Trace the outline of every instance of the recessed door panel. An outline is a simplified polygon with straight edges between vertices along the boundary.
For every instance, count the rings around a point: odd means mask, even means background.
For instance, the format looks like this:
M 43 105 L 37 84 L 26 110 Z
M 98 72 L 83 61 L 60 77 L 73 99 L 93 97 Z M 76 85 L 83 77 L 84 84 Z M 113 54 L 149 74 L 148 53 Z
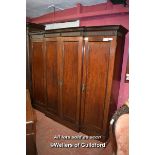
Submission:
M 32 85 L 33 93 L 33 100 L 38 104 L 45 104 L 45 91 L 44 74 L 44 59 L 43 46 L 43 42 L 32 42 L 32 79 L 33 83 Z
M 81 77 L 82 57 L 82 39 L 77 37 L 70 37 L 66 38 L 62 38 L 62 104 L 61 102 L 62 108 L 62 114 L 63 120 L 67 121 L 72 124 L 75 125 L 75 123 L 78 127 L 79 122 L 79 118 L 80 98 L 80 91 Z
M 97 40 L 95 38 L 93 39 L 85 42 L 85 56 L 84 61 L 85 59 L 84 66 L 84 74 L 83 72 L 85 78 L 83 82 L 85 86 L 85 90 L 83 96 L 83 108 L 82 113 L 83 111 L 82 118 L 82 125 L 85 130 L 89 130 L 89 132 L 99 133 L 102 132 L 103 128 L 103 123 L 104 117 L 103 119 L 104 113 L 104 109 L 106 93 L 107 82 L 108 68 L 109 61 L 110 47 L 110 42 L 105 42 Z
M 58 72 L 57 57 L 58 53 L 57 52 L 57 41 L 53 41 L 47 40 L 45 46 L 46 44 L 46 74 L 47 78 L 46 81 L 47 79 L 46 83 L 47 82 L 46 86 L 47 90 L 47 110 L 52 112 L 54 113 L 58 113 Z
M 76 117 L 77 99 L 77 87 L 78 69 L 78 42 L 64 42 L 64 56 L 63 73 L 63 91 L 62 97 L 63 113 L 64 117 L 65 117 L 71 120 L 71 121 L 75 121 Z

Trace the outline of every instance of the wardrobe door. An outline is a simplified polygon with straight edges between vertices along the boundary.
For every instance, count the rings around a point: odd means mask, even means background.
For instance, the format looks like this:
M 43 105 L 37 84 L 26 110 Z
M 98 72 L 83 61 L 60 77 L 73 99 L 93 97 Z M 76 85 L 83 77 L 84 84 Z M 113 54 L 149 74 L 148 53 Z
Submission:
M 58 45 L 57 38 L 45 38 L 45 42 L 46 56 L 46 81 L 47 99 L 47 109 L 46 107 L 47 112 L 49 112 L 53 114 L 58 114 L 59 110 L 59 108 L 58 103 L 59 105 L 58 96 L 58 60 L 58 56 L 57 47 Z
M 82 95 L 81 116 L 81 131 L 88 134 L 89 135 L 103 135 L 104 128 L 103 123 L 103 121 L 106 121 L 104 117 L 105 107 L 106 101 L 105 103 L 107 92 L 107 85 L 108 77 L 109 63 L 110 53 L 111 41 L 103 41 L 103 37 L 89 37 L 84 39 L 85 41 L 84 46 L 85 44 L 84 57 L 83 77 L 82 84 Z
M 80 92 L 81 78 L 82 58 L 82 37 L 62 37 L 61 40 L 61 52 L 62 50 L 61 57 L 61 72 L 60 70 L 61 78 L 61 117 L 65 124 L 71 127 L 76 130 L 79 130 L 79 122 L 80 102 Z
M 31 51 L 32 57 L 31 61 L 32 65 L 32 99 L 34 106 L 40 110 L 44 110 L 45 104 L 45 65 L 44 61 L 45 55 L 43 44 L 43 39 L 41 38 L 36 38 L 32 39 L 31 40 L 31 44 L 32 46 Z

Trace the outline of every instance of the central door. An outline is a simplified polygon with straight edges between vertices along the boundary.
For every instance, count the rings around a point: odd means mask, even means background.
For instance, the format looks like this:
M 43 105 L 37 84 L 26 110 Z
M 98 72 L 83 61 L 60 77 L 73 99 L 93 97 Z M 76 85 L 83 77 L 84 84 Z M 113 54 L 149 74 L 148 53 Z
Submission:
M 70 126 L 76 130 L 79 130 L 79 124 L 80 104 L 80 98 L 81 78 L 82 58 L 82 37 L 62 37 L 60 43 L 61 41 L 61 45 L 59 50 L 60 62 L 61 66 L 60 67 L 60 77 L 61 77 L 59 82 L 60 84 L 60 89 L 61 117 L 62 119 L 65 123 L 66 124 Z

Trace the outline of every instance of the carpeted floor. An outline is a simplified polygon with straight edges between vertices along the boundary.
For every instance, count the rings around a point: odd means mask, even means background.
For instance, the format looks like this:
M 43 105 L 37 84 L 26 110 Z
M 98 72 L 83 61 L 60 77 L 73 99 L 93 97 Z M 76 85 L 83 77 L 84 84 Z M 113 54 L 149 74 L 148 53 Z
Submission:
M 111 145 L 109 144 L 105 147 L 107 148 L 81 148 L 83 147 L 75 148 L 53 148 L 49 145 L 52 143 L 70 143 L 72 144 L 84 142 L 82 143 L 95 143 L 100 144 L 100 142 L 95 140 L 61 140 L 63 139 L 59 140 L 54 139 L 54 136 L 62 135 L 65 136 L 74 136 L 79 135 L 86 136 L 82 133 L 78 133 L 66 127 L 47 117 L 42 113 L 36 110 L 35 109 L 37 119 L 36 128 L 36 139 L 38 155 L 111 155 Z

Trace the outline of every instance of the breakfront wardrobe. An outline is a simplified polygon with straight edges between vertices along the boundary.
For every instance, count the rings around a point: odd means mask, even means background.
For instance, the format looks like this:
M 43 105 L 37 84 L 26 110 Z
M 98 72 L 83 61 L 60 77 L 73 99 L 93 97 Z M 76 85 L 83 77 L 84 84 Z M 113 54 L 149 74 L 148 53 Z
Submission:
M 31 90 L 32 103 L 35 108 L 43 112 L 47 116 L 73 129 L 73 130 L 82 132 L 88 135 L 101 135 L 104 142 L 108 136 L 108 130 L 110 118 L 116 108 L 116 103 L 118 98 L 121 74 L 124 46 L 125 35 L 127 31 L 123 26 L 100 26 L 98 27 L 88 27 L 70 28 L 51 30 L 34 33 L 29 33 L 30 41 L 30 66 L 31 80 L 32 78 L 31 84 L 32 92 Z

